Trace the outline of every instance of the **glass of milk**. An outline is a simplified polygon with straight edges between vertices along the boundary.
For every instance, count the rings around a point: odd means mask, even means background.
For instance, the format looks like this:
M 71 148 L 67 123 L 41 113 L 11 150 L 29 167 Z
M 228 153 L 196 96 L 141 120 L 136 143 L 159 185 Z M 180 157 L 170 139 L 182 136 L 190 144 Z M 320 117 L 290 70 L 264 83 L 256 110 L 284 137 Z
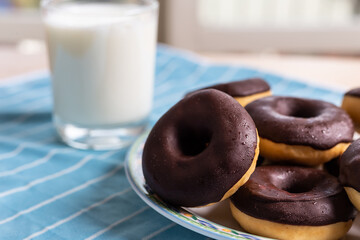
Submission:
M 127 145 L 146 128 L 153 101 L 153 89 L 158 13 L 158 2 L 153 0 L 42 0 L 43 17 L 47 38 L 51 72 L 54 104 L 53 117 L 56 128 L 63 141 L 72 147 L 84 149 L 116 149 Z

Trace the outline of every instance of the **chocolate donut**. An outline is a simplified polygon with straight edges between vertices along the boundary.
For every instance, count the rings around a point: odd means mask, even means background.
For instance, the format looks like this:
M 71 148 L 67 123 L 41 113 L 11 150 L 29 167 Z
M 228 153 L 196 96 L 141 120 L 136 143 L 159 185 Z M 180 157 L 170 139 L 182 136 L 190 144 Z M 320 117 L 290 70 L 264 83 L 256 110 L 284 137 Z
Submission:
M 260 78 L 251 78 L 249 79 L 243 80 L 226 83 L 222 84 L 218 84 L 201 89 L 199 90 L 210 89 L 215 89 L 223 92 L 235 98 L 242 106 L 246 106 L 249 103 L 258 99 L 271 95 L 270 87 L 266 81 Z
M 155 194 L 163 200 L 174 205 L 190 207 L 203 206 L 223 200 L 231 196 L 242 185 L 248 180 L 255 168 L 259 150 L 257 132 L 254 122 L 244 108 L 228 95 L 217 90 L 202 90 L 185 97 L 160 118 L 151 131 L 144 146 L 142 167 L 146 183 Z
M 343 185 L 351 201 L 359 211 L 360 209 L 360 173 L 359 175 L 360 169 L 360 138 L 352 143 L 349 147 L 343 154 L 340 159 L 340 172 L 339 177 L 340 181 Z
M 262 166 L 257 168 L 250 178 L 231 198 L 231 210 L 234 217 L 244 229 L 252 233 L 279 239 L 305 240 L 338 239 L 345 235 L 350 228 L 356 215 L 356 210 L 352 205 L 340 183 L 336 178 L 321 170 L 310 168 L 287 166 Z
M 342 108 L 348 113 L 356 125 L 357 127 L 357 129 L 359 129 L 360 121 L 360 107 L 359 109 L 360 103 L 360 88 L 355 88 L 357 89 L 353 89 L 347 92 L 344 96 L 342 104 Z
M 315 166 L 321 164 L 339 156 L 345 151 L 352 141 L 354 131 L 354 127 L 351 119 L 345 111 L 335 105 L 323 101 L 289 97 L 272 96 L 260 99 L 247 105 L 246 109 L 253 119 L 259 132 L 260 140 L 260 154 L 271 161 L 291 161 L 302 165 Z

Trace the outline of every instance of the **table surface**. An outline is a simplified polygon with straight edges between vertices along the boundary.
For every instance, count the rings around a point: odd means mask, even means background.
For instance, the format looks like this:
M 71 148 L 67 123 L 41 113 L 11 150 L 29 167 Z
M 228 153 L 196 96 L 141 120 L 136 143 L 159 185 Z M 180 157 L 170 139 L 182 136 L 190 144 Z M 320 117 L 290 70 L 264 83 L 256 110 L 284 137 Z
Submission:
M 104 152 L 98 151 L 82 151 L 69 148 L 58 141 L 57 135 L 51 120 L 51 84 L 47 74 L 34 74 L 32 80 L 16 84 L 2 84 L 1 97 L 7 101 L 1 101 L 0 114 L 0 155 L 1 165 L 0 176 L 3 183 L 0 190 L 1 205 L 5 206 L 0 213 L 0 225 L 1 239 L 52 239 L 120 239 L 206 239 L 208 238 L 181 227 L 158 214 L 137 197 L 126 180 L 123 163 L 127 149 Z M 224 65 L 204 64 L 201 58 L 192 57 L 188 54 L 165 47 L 159 47 L 157 55 L 158 59 L 154 106 L 150 121 L 151 125 L 172 106 L 188 92 L 214 83 L 255 76 L 263 76 L 269 83 L 275 95 L 285 93 L 290 96 L 315 97 L 339 104 L 342 97 L 342 91 L 334 91 L 290 79 L 291 72 L 280 72 L 283 76 L 274 75 L 267 72 L 277 72 L 275 68 L 269 68 L 278 57 L 278 70 L 291 70 L 290 61 L 279 56 L 241 55 L 213 56 L 209 53 L 201 53 L 209 59 L 236 64 L 240 63 L 253 67 L 249 68 Z M 33 71 L 46 69 L 46 59 L 45 50 L 34 51 L 34 49 L 4 47 L 0 53 L 2 78 L 9 77 Z M 330 82 L 344 88 L 349 88 L 340 77 Z M 309 65 L 299 70 L 302 73 L 312 72 Z M 257 71 L 251 68 L 261 68 L 266 71 Z M 315 76 L 307 80 L 315 81 Z M 324 70 L 329 77 L 333 76 Z M 304 77 L 296 75 L 298 79 Z
M 245 65 L 251 67 L 302 80 L 313 83 L 317 83 L 332 87 L 344 89 L 344 90 L 360 86 L 360 58 L 352 57 L 326 56 L 296 55 L 282 55 L 271 53 L 255 54 L 225 53 L 199 52 L 198 54 L 207 60 L 214 62 L 241 65 Z M 34 48 L 25 44 L 16 46 L 8 45 L 0 45 L 0 79 L 3 79 L 31 72 L 48 69 L 46 51 L 43 44 L 36 44 Z

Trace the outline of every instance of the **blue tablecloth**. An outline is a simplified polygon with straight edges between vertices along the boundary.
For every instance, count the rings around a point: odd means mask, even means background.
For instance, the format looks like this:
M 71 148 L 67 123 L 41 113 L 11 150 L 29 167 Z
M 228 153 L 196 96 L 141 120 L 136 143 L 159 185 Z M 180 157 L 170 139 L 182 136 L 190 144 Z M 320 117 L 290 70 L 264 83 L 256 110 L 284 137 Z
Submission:
M 0 239 L 161 239 L 207 239 L 206 237 L 193 232 L 173 223 L 160 215 L 146 205 L 132 190 L 126 179 L 123 164 L 126 150 L 114 151 L 86 151 L 71 149 L 59 141 L 51 121 L 51 112 L 52 108 L 50 82 L 48 74 L 26 77 L 23 81 L 10 82 L 0 86 Z M 235 66 L 210 64 L 191 54 L 172 49 L 165 46 L 158 46 L 157 57 L 154 107 L 151 119 L 152 124 L 188 91 L 212 84 L 251 77 L 262 77 L 270 83 L 274 94 L 308 97 L 326 100 L 339 105 L 342 96 L 341 92 L 308 85 L 304 83 L 262 72 L 258 70 Z

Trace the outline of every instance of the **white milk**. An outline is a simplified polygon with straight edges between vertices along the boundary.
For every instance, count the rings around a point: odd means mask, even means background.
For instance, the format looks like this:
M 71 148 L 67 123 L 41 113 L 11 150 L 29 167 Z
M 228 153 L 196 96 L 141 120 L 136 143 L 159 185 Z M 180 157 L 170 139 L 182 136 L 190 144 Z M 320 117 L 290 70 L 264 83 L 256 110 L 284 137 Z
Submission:
M 54 115 L 62 121 L 84 127 L 99 128 L 120 125 L 142 120 L 148 116 L 151 110 L 153 94 L 153 84 L 157 23 L 157 10 L 144 12 L 145 7 L 128 4 L 123 6 L 109 3 L 77 4 L 68 3 L 57 7 L 45 16 L 45 24 L 47 33 L 53 84 L 54 104 Z

